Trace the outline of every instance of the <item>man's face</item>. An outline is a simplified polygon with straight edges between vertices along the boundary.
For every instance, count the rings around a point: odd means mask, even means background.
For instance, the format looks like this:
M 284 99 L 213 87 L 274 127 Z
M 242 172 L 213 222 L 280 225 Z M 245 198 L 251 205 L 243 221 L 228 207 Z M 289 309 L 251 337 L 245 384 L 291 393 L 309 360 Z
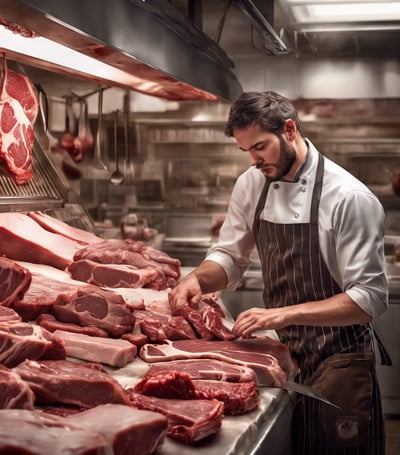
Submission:
M 245 128 L 234 130 L 234 137 L 240 149 L 249 153 L 251 165 L 256 167 L 269 179 L 273 181 L 280 180 L 288 174 L 296 160 L 296 151 L 293 146 L 288 143 L 283 134 L 279 137 L 272 133 L 268 132 L 262 130 L 259 125 L 252 125 Z

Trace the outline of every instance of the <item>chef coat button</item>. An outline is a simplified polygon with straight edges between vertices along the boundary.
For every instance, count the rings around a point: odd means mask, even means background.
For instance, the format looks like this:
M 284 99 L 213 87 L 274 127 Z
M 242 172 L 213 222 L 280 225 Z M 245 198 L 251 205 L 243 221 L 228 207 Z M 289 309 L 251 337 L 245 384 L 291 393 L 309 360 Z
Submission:
M 303 186 L 303 188 L 302 186 L 300 191 L 304 193 L 305 191 L 306 193 L 306 187 Z
M 295 219 L 299 218 L 299 214 L 297 213 L 295 213 L 294 216 Z
M 279 184 L 278 183 L 274 183 L 273 186 L 274 189 L 278 189 L 279 188 Z
M 307 183 L 306 179 L 303 178 L 301 181 L 302 185 L 305 185 Z

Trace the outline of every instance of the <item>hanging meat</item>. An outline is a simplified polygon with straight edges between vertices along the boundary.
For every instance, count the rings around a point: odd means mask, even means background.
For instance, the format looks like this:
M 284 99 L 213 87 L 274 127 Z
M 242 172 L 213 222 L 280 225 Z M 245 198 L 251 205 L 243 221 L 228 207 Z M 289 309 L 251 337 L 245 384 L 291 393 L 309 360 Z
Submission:
M 7 69 L 5 53 L 0 55 L 0 171 L 4 174 L 12 177 L 19 186 L 29 181 L 33 176 L 31 167 L 32 159 L 32 151 L 34 140 L 34 132 L 33 127 L 38 111 L 38 103 L 35 91 L 31 83 L 27 77 L 19 73 Z
M 83 157 L 80 142 L 76 141 L 76 138 L 74 130 L 74 125 L 75 119 L 73 109 L 73 102 L 72 97 L 66 97 L 66 119 L 65 117 L 66 125 L 66 129 L 63 136 L 61 140 L 61 144 L 62 148 L 66 150 L 75 162 L 80 162 Z
M 77 150 L 80 150 L 80 154 L 79 158 L 83 159 L 86 156 L 91 156 L 94 148 L 94 139 L 92 133 L 90 129 L 88 113 L 88 104 L 86 100 L 80 100 L 80 110 L 78 128 L 78 134 L 74 141 L 74 145 Z

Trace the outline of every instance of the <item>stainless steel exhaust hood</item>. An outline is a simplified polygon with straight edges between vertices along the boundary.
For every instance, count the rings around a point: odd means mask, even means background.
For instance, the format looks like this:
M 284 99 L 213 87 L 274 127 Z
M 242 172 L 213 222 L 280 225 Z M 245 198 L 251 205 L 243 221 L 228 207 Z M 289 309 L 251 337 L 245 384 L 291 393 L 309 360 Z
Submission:
M 0 0 L 0 18 L 22 27 L 52 41 L 59 43 L 134 76 L 129 82 L 116 80 L 111 81 L 96 75 L 92 80 L 109 86 L 114 85 L 170 100 L 219 100 L 232 101 L 241 93 L 242 88 L 233 71 L 233 63 L 216 43 L 188 20 L 166 0 L 115 0 L 104 2 L 95 0 Z M 70 76 L 85 77 L 73 67 L 60 67 L 41 58 L 23 55 L 3 47 L 8 57 L 35 66 L 59 72 L 67 72 Z M 4 46 L 0 40 L 0 49 Z

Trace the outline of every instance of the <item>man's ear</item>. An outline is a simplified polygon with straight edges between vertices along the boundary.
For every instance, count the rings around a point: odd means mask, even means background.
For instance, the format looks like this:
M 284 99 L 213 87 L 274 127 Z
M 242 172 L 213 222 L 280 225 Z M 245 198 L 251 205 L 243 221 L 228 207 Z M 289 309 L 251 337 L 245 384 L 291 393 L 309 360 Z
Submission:
M 284 132 L 288 141 L 293 141 L 295 138 L 296 132 L 297 130 L 295 122 L 291 119 L 288 119 L 285 121 Z

